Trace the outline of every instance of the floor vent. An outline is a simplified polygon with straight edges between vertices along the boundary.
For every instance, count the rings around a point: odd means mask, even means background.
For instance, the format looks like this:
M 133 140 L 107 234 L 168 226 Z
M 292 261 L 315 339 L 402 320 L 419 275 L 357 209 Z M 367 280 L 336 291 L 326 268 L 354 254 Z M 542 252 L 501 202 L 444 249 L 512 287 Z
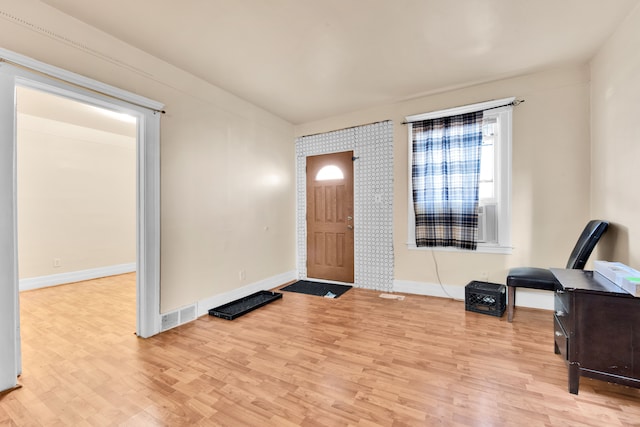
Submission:
M 176 311 L 161 315 L 161 331 L 165 331 L 185 323 L 192 321 L 196 319 L 197 308 L 195 304 L 190 306 L 184 307 Z
M 164 331 L 172 328 L 178 326 L 179 322 L 179 312 L 175 312 L 169 313 L 162 315 L 161 328 L 162 331 Z
M 180 312 L 180 324 L 188 322 L 196 319 L 196 307 L 197 306 L 194 305 L 187 307 L 181 309 Z

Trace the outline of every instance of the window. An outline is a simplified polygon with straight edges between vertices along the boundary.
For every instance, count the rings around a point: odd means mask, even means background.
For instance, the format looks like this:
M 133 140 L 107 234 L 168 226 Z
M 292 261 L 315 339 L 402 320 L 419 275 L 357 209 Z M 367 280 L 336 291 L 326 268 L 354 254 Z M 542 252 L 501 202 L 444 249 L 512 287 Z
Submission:
M 340 168 L 334 165 L 329 165 L 321 168 L 318 172 L 316 176 L 316 181 L 337 180 L 345 179 L 343 173 Z
M 483 119 L 483 137 L 482 141 L 479 186 L 478 227 L 478 243 L 477 252 L 501 253 L 511 253 L 510 206 L 511 160 L 512 105 L 504 106 L 513 102 L 516 98 L 508 98 L 488 102 L 407 117 L 409 140 L 409 165 L 413 164 L 412 153 L 412 135 L 413 131 L 412 122 L 467 113 L 474 111 L 484 110 Z M 411 170 L 409 166 L 408 217 L 408 248 L 413 249 L 423 249 L 416 247 L 415 228 L 415 219 Z

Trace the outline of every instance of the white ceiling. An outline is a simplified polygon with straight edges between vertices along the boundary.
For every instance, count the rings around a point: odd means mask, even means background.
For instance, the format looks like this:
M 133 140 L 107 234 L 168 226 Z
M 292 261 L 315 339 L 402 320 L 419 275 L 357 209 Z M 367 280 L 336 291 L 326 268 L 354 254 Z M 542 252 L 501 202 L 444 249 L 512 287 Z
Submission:
M 42 0 L 43 2 L 247 100 L 295 124 L 302 123 L 377 105 L 381 105 L 447 89 L 488 81 L 570 63 L 587 62 L 640 0 L 180 0 L 112 0 L 99 2 L 82 0 Z

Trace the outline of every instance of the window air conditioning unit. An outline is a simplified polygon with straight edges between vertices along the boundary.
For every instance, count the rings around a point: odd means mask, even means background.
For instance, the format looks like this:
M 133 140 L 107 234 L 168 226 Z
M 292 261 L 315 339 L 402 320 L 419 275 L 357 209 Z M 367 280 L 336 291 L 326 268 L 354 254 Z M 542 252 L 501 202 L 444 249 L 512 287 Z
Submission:
M 485 206 L 479 206 L 478 209 L 478 234 L 477 241 L 483 243 L 486 241 L 485 231 L 486 229 L 486 223 Z
M 497 243 L 496 204 L 488 204 L 486 205 L 479 206 L 478 211 L 478 243 Z

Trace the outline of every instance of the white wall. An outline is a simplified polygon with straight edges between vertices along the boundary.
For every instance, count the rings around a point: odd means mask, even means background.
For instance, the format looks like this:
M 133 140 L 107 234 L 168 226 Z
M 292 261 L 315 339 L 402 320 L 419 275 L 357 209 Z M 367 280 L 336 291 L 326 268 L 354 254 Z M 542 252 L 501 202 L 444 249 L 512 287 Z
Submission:
M 18 19 L 3 19 L 0 35 L 4 48 L 162 102 L 167 112 L 161 120 L 161 311 L 165 312 L 278 275 L 295 270 L 295 149 L 292 125 L 247 102 L 74 19 L 38 1 L 26 0 L 2 5 L 1 10 Z
M 19 113 L 17 143 L 19 278 L 24 279 L 136 263 L 136 138 Z
M 297 126 L 295 132 L 297 137 L 387 119 L 394 120 L 395 169 L 394 227 L 395 279 L 423 287 L 439 282 L 430 251 L 407 250 L 408 145 L 407 127 L 401 124 L 405 116 L 512 96 L 526 100 L 513 112 L 513 190 L 512 237 L 514 249 L 512 255 L 503 255 L 436 251 L 440 276 L 444 284 L 455 286 L 454 293 L 458 296 L 463 295 L 463 288 L 469 281 L 480 279 L 482 272 L 487 272 L 490 281 L 504 283 L 508 269 L 517 266 L 564 267 L 580 232 L 590 217 L 589 208 L 590 145 L 589 140 L 589 68 L 585 65 L 573 65 L 562 68 L 433 95 L 343 115 L 317 122 Z M 518 300 L 519 304 L 551 308 L 551 297 L 538 301 L 536 295 L 522 292 Z
M 592 174 L 591 179 L 593 215 L 611 221 L 611 227 L 602 246 L 602 258 L 622 262 L 640 270 L 640 194 L 638 190 L 638 160 L 640 156 L 640 45 L 640 7 L 636 7 L 619 29 L 600 50 L 591 63 L 592 86 L 591 91 Z

